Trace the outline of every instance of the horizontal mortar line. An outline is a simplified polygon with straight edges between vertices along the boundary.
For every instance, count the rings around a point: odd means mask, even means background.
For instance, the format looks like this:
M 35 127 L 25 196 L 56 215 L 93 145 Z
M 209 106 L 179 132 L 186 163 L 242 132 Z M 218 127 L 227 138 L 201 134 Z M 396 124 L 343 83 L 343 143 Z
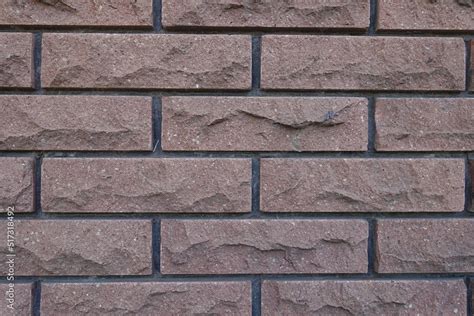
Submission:
M 431 280 L 436 281 L 469 278 L 474 277 L 474 273 L 415 273 L 393 274 L 380 274 L 370 275 L 362 273 L 360 274 L 310 274 L 305 274 L 220 274 L 198 275 L 193 274 L 185 275 L 160 275 L 138 276 L 115 276 L 111 275 L 105 276 L 16 276 L 15 278 L 17 283 L 28 283 L 38 281 L 45 283 L 103 283 L 112 282 L 116 283 L 121 282 L 125 283 L 140 282 L 155 282 L 159 281 L 168 282 L 221 282 L 244 281 L 251 282 L 255 277 L 259 277 L 264 281 L 268 280 L 293 281 L 346 281 L 397 280 L 402 281 Z M 8 284 L 7 280 L 1 279 L 0 284 Z
M 179 158 L 184 159 L 188 158 L 193 159 L 250 159 L 254 158 L 271 159 L 283 159 L 287 158 L 296 159 L 393 159 L 442 159 L 446 158 L 465 159 L 470 155 L 474 155 L 474 151 L 443 151 L 409 152 L 344 152 L 340 151 L 332 152 L 289 152 L 281 151 L 267 152 L 261 151 L 257 152 L 239 151 L 186 151 L 144 152 L 102 151 L 22 151 L 0 150 L 0 157 L 30 157 L 57 158 L 92 158 L 115 159 L 157 159 L 161 158 L 166 159 Z
M 160 28 L 157 32 L 152 26 L 78 26 L 56 25 L 47 26 L 29 25 L 6 26 L 0 26 L 0 33 L 16 32 L 23 33 L 35 32 L 52 33 L 83 33 L 87 34 L 91 33 L 104 34 L 134 34 L 138 35 L 149 34 L 194 35 L 304 35 L 327 36 L 344 36 L 399 37 L 463 37 L 467 39 L 474 39 L 474 31 L 470 30 L 422 30 L 418 29 L 404 30 L 375 30 L 375 32 L 369 34 L 368 28 L 325 28 L 309 27 L 305 28 L 287 27 L 219 27 L 192 26 Z
M 91 88 L 87 89 L 41 89 L 41 95 L 55 96 L 128 96 L 132 97 L 136 96 L 161 97 L 181 96 L 200 97 L 282 97 L 356 97 L 367 98 L 371 97 L 382 98 L 474 98 L 474 91 L 460 91 L 456 92 L 436 91 L 379 91 L 361 90 L 343 91 L 321 90 L 268 90 L 264 91 L 258 90 L 234 91 L 216 89 L 203 91 L 189 90 L 174 90 L 146 89 L 98 89 Z M 33 89 L 7 88 L 0 89 L 0 95 L 38 95 L 38 91 Z
M 309 212 L 305 213 L 299 212 L 264 212 L 260 211 L 257 215 L 251 212 L 238 214 L 236 213 L 200 213 L 193 214 L 167 213 L 118 213 L 114 214 L 110 213 L 50 213 L 42 211 L 41 217 L 34 213 L 29 214 L 21 213 L 15 213 L 15 220 L 55 220 L 59 221 L 76 220 L 102 220 L 106 221 L 123 220 L 204 220 L 208 221 L 229 220 L 331 220 L 374 220 L 397 219 L 429 220 L 474 219 L 474 212 L 433 212 L 435 213 L 409 212 L 405 213 L 399 212 L 345 212 L 336 212 L 332 213 L 324 212 Z M 0 222 L 6 221 L 6 218 L 0 218 Z

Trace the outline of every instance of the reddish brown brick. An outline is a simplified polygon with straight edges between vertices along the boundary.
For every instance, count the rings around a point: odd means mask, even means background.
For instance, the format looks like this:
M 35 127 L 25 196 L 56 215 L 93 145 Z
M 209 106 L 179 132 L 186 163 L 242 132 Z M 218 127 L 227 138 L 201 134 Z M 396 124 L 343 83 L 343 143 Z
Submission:
M 429 30 L 442 31 L 474 31 L 474 26 L 473 3 L 469 0 L 445 0 L 441 1 L 433 0 L 378 0 L 378 24 L 377 28 L 380 30 L 414 30 L 425 31 Z
M 43 35 L 42 83 L 45 88 L 99 88 L 122 89 L 126 88 L 147 89 L 225 89 L 242 90 L 251 88 L 251 36 L 236 35 L 230 36 L 225 35 L 129 34 L 69 34 L 52 33 Z
M 13 158 L 2 157 L 0 160 L 0 213 L 7 212 L 8 209 L 14 212 L 34 212 L 34 158 Z
M 15 220 L 15 250 L 16 258 L 15 275 L 21 276 L 66 275 L 76 276 L 89 275 L 146 275 L 151 274 L 152 265 L 151 246 L 151 221 L 146 220 Z M 0 253 L 3 257 L 8 251 L 6 237 L 0 240 Z M 0 263 L 0 274 L 4 274 L 7 269 L 6 261 Z M 0 222 L 2 230 L 6 230 L 6 221 Z
M 124 158 L 110 159 L 47 159 L 43 160 L 42 183 L 42 207 L 45 212 L 124 213 L 143 212 L 214 213 L 223 212 L 228 213 L 251 212 L 251 161 L 247 159 L 128 159 Z
M 410 37 L 324 36 L 308 36 L 273 35 L 262 37 L 262 88 L 267 89 L 300 90 L 370 90 L 425 91 L 446 90 L 459 91 L 465 89 L 465 45 L 462 38 Z
M 137 151 L 152 150 L 152 126 L 151 97 L 117 97 L 95 96 L 19 96 L 9 95 L 0 97 L 0 106 L 3 114 L 0 118 L 0 150 L 100 150 Z
M 376 110 L 376 124 L 377 128 L 376 147 L 377 151 L 474 151 L 474 146 L 474 99 L 449 98 L 429 99 L 414 98 L 404 99 L 381 98 L 377 99 Z
M 225 220 L 194 221 L 163 220 L 161 225 L 161 273 L 166 274 L 256 274 L 319 273 L 367 273 L 367 248 L 368 226 L 366 221 L 358 220 Z
M 345 29 L 367 29 L 369 22 L 369 0 L 339 1 L 251 1 L 243 0 L 221 1 L 163 0 L 163 26 L 171 28 L 179 28 L 188 27 L 191 31 L 197 27 L 216 28 L 291 28 L 324 29 L 340 28 Z
M 31 307 L 32 299 L 31 295 L 32 291 L 32 284 L 21 284 L 14 282 L 0 285 L 0 291 L 2 294 L 0 298 L 0 314 L 5 316 L 9 315 L 28 316 L 32 315 L 32 305 Z M 10 288 L 9 284 L 14 284 L 14 286 Z
M 214 97 L 164 97 L 163 102 L 163 150 L 241 151 L 367 151 L 367 98 L 288 98 Z
M 0 33 L 0 87 L 8 87 L 31 88 L 33 87 L 33 36 L 29 33 Z
M 393 280 L 341 281 L 264 281 L 262 288 L 262 315 L 266 316 L 287 315 L 461 315 L 466 315 L 466 287 L 462 279 L 457 280 L 428 280 L 406 281 Z
M 87 283 L 43 284 L 42 291 L 41 314 L 46 315 L 56 316 L 83 314 L 92 315 L 188 315 L 251 315 L 251 295 L 249 282 L 151 282 L 141 283 L 131 282 L 129 283 Z
M 431 219 L 381 220 L 377 222 L 377 265 L 376 270 L 381 273 L 445 273 L 449 272 L 470 273 L 474 272 L 474 230 L 474 219 L 447 219 Z
M 152 0 L 123 0 L 110 2 L 110 0 L 96 0 L 92 1 L 88 0 L 43 0 L 33 1 L 29 0 L 25 1 L 9 0 L 0 2 L 0 25 L 13 26 L 11 25 L 34 26 L 115 26 L 152 27 L 153 23 L 152 14 Z
M 464 159 L 263 159 L 261 165 L 261 209 L 266 212 L 461 212 L 464 208 Z

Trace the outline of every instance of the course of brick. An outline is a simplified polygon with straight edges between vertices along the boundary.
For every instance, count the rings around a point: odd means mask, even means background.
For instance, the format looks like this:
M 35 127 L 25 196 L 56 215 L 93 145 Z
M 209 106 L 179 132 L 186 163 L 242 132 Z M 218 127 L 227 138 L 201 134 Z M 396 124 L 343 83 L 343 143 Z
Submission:
M 5 0 L 0 2 L 0 233 L 0 315 L 253 315 L 440 315 L 473 316 L 474 308 L 474 0 L 296 0 L 292 1 L 202 0 Z

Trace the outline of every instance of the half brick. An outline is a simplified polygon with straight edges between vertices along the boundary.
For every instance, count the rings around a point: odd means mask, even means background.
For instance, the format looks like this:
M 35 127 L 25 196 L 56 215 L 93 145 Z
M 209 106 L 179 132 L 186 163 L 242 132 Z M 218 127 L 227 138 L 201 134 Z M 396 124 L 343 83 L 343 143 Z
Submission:
M 152 234 L 151 221 L 147 220 L 15 220 L 15 249 L 14 247 L 16 265 L 15 275 L 20 276 L 87 276 L 110 275 L 149 275 L 152 271 Z M 9 253 L 6 237 L 0 241 L 0 254 L 4 255 Z M 8 271 L 6 259 L 0 263 L 1 275 Z M 1 221 L 0 224 L 6 232 L 7 221 Z
M 381 273 L 474 273 L 474 238 L 474 219 L 415 219 L 393 220 L 378 220 L 377 225 L 377 240 L 376 245 L 377 261 L 376 270 Z
M 0 150 L 18 150 L 41 151 L 48 150 L 71 151 L 152 151 L 152 113 L 151 98 L 147 97 L 78 96 L 33 96 L 7 95 L 0 97 L 0 106 L 2 113 L 0 120 Z

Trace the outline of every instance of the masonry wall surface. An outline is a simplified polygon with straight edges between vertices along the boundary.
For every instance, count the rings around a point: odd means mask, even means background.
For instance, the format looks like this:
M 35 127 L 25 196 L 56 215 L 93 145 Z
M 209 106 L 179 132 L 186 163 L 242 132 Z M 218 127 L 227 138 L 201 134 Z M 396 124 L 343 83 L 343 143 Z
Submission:
M 0 3 L 0 271 L 0 315 L 473 315 L 474 259 L 474 81 L 472 77 L 474 58 L 474 0 L 296 0 L 292 1 L 202 0 L 5 0 Z M 14 276 L 14 303 L 9 301 Z

